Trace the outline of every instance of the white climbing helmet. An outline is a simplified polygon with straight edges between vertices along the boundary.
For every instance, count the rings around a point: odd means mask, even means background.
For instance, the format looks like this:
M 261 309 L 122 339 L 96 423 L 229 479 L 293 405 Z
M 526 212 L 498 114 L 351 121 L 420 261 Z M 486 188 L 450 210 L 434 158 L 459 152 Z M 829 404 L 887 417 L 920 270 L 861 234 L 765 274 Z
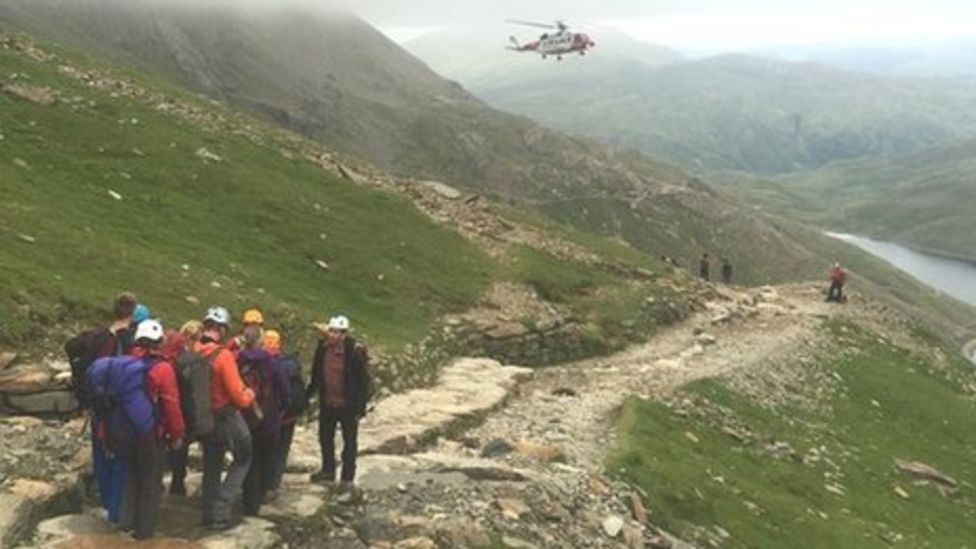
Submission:
M 204 322 L 213 322 L 213 323 L 225 326 L 229 326 L 230 320 L 230 315 L 226 308 L 215 306 L 208 309 L 204 318 Z
M 162 325 L 158 320 L 148 319 L 139 323 L 136 329 L 134 338 L 136 342 L 146 340 L 156 342 L 162 341 L 164 334 L 164 330 Z
M 348 318 L 343 315 L 336 315 L 331 317 L 328 324 L 328 328 L 331 330 L 348 331 L 350 327 L 350 323 Z

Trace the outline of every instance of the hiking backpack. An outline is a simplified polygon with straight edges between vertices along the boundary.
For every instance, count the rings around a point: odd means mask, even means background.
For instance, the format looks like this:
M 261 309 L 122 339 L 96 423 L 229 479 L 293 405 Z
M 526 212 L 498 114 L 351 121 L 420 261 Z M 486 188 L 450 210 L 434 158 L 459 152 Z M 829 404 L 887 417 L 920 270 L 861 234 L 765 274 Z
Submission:
M 291 354 L 287 355 L 283 355 L 277 359 L 277 363 L 283 370 L 288 381 L 289 397 L 289 401 L 285 403 L 282 410 L 287 417 L 296 417 L 302 414 L 308 408 L 308 400 L 306 397 L 305 385 L 302 375 L 302 366 L 296 354 Z
M 212 359 L 222 350 L 218 348 L 208 355 L 204 355 L 188 350 L 181 352 L 174 363 L 181 397 L 181 409 L 186 427 L 187 438 L 199 438 L 210 434 L 215 429 L 215 420 L 212 408 L 211 386 L 213 373 Z
M 254 392 L 256 409 L 249 409 L 245 412 L 244 416 L 249 428 L 256 429 L 266 414 L 275 413 L 278 409 L 272 385 L 272 381 L 266 376 L 266 372 L 261 361 L 251 360 L 238 355 L 238 364 L 240 375 L 246 386 Z
M 86 374 L 89 368 L 99 357 L 110 356 L 117 354 L 112 335 L 108 329 L 101 328 L 85 331 L 75 336 L 65 344 L 64 349 L 67 355 L 71 370 L 71 386 L 80 408 L 84 410 L 91 407 L 92 394 L 87 379 Z
M 117 450 L 119 445 L 138 437 L 151 435 L 156 425 L 157 417 L 156 407 L 148 391 L 146 380 L 147 373 L 156 363 L 154 359 L 129 356 L 99 358 L 92 363 L 87 372 L 88 385 L 91 390 L 91 401 L 100 423 L 99 437 L 105 442 L 107 449 Z

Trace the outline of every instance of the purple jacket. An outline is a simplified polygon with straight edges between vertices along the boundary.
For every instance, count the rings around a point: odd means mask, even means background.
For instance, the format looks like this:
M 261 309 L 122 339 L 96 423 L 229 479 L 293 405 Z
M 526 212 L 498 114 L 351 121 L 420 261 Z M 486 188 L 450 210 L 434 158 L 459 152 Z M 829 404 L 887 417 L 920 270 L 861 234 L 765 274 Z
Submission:
M 255 379 L 254 373 L 248 373 L 248 369 L 256 369 L 262 383 L 268 386 L 252 387 L 256 395 L 255 401 L 262 409 L 263 417 L 259 420 L 251 407 L 244 412 L 246 421 L 252 431 L 268 436 L 277 435 L 281 429 L 283 412 L 284 407 L 289 400 L 289 387 L 286 374 L 271 354 L 262 349 L 244 349 L 237 354 L 237 362 L 245 382 Z

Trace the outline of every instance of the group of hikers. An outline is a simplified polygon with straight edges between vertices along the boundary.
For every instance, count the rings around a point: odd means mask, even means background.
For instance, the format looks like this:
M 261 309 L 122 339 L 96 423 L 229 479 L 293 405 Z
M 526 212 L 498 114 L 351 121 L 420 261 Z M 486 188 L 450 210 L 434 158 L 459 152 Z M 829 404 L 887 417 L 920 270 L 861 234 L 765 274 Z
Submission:
M 846 270 L 842 268 L 839 262 L 834 262 L 829 274 L 829 285 L 826 300 L 828 302 L 841 303 L 846 302 L 846 297 L 842 291 L 846 282 L 847 274 Z M 699 262 L 699 274 L 700 278 L 706 281 L 710 281 L 711 262 L 708 254 L 704 252 Z M 722 282 L 726 284 L 732 284 L 733 268 L 730 262 L 727 258 L 721 258 L 721 272 Z M 673 260 L 666 256 L 661 259 L 670 265 L 677 265 Z
M 286 353 L 280 332 L 266 328 L 260 309 L 245 310 L 238 335 L 230 337 L 231 317 L 225 307 L 210 307 L 201 320 L 188 321 L 177 330 L 165 328 L 130 291 L 118 295 L 113 304 L 114 320 L 106 327 L 82 332 L 65 345 L 79 402 L 90 416 L 94 475 L 98 496 L 111 524 L 141 540 L 155 535 L 166 468 L 172 472 L 168 490 L 175 496 L 187 496 L 188 446 L 196 441 L 202 448 L 202 524 L 209 529 L 221 530 L 234 526 L 241 517 L 233 511 L 240 502 L 244 515 L 257 515 L 262 505 L 278 497 L 297 420 L 306 412 L 312 400 L 318 398 L 318 430 L 322 461 L 322 469 L 311 475 L 312 482 L 336 483 L 335 433 L 341 427 L 343 443 L 339 492 L 350 498 L 354 492 L 358 425 L 365 413 L 372 388 L 366 348 L 351 336 L 349 318 L 335 315 L 327 323 L 315 325 L 320 334 L 308 384 L 304 382 L 301 363 L 296 353 Z M 226 454 L 232 457 L 225 471 Z

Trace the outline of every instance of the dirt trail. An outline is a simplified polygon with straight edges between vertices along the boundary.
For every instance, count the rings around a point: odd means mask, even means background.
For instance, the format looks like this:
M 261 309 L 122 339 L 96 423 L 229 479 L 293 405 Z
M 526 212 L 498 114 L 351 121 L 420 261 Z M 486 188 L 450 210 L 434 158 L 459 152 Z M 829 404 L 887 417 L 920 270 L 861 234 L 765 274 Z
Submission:
M 724 374 L 740 369 L 760 368 L 779 359 L 808 354 L 818 345 L 819 336 L 816 328 L 823 318 L 843 312 L 819 300 L 819 289 L 807 286 L 791 286 L 739 294 L 730 292 L 721 300 L 708 302 L 707 309 L 680 324 L 666 329 L 646 343 L 613 356 L 548 368 L 537 372 L 534 378 L 520 387 L 519 394 L 510 400 L 506 407 L 488 416 L 484 423 L 466 434 L 483 441 L 499 438 L 511 441 L 526 440 L 561 445 L 571 465 L 593 472 L 601 471 L 605 452 L 612 440 L 611 414 L 630 396 L 666 394 L 691 381 Z

